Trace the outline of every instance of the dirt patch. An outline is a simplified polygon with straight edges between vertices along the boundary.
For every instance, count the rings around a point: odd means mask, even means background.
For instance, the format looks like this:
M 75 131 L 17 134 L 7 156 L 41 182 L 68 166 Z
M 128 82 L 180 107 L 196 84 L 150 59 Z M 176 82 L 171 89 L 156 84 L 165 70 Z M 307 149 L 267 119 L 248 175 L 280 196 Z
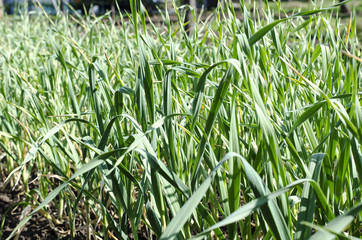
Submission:
M 25 201 L 25 194 L 19 189 L 12 190 L 9 186 L 4 186 L 4 182 L 0 182 L 0 218 L 2 222 L 5 219 L 2 232 L 0 232 L 0 239 L 6 239 L 17 225 L 20 221 L 21 216 L 24 210 L 29 206 Z M 29 239 L 70 239 L 70 232 L 65 224 L 56 227 L 47 219 L 37 211 L 26 224 L 20 233 L 18 239 L 22 240 Z M 81 231 L 77 231 L 76 239 L 85 239 L 85 230 Z

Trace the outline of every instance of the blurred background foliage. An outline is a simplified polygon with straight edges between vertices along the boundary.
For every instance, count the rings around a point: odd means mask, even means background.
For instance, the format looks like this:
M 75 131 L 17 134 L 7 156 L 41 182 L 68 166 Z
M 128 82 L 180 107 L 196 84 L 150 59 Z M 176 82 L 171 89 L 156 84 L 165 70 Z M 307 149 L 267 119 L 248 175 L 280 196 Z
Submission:
M 72 13 L 75 11 L 82 14 L 89 14 L 102 15 L 111 12 L 113 17 L 117 17 L 118 8 L 123 13 L 132 11 L 130 10 L 130 0 L 44 0 L 0 0 L 0 18 L 4 13 L 9 15 L 16 14 L 20 14 L 25 12 L 32 13 L 43 12 L 38 6 L 37 1 L 41 4 L 46 12 L 51 15 L 55 15 L 57 12 Z M 294 12 L 307 10 L 314 6 L 322 7 L 329 6 L 342 0 L 260 0 L 246 0 L 246 4 L 252 12 L 258 11 L 260 16 L 260 11 L 266 4 L 266 2 L 271 2 L 280 3 L 280 7 L 285 11 L 281 15 L 285 18 L 285 14 L 291 14 Z M 354 0 L 342 6 L 338 14 L 342 17 L 342 24 L 348 24 L 351 12 L 356 18 L 356 25 L 357 34 L 360 40 L 362 39 L 362 0 Z M 189 4 L 192 8 L 197 9 L 196 13 L 204 12 L 204 16 L 210 15 L 213 10 L 217 7 L 219 0 L 176 0 L 175 2 L 180 6 L 184 4 Z M 159 11 L 165 11 L 165 0 L 141 0 L 150 15 L 159 15 Z M 276 13 L 278 12 L 279 4 L 270 4 L 269 7 Z M 235 10 L 238 11 L 238 1 L 235 0 Z M 191 13 L 187 15 L 190 20 L 192 18 Z M 220 1 L 220 4 L 224 5 L 224 1 Z M 170 2 L 167 6 L 173 6 Z M 168 9 L 172 15 L 172 9 Z
M 56 12 L 58 8 L 62 8 L 63 12 L 69 10 L 68 5 L 72 6 L 76 10 L 84 11 L 84 9 L 89 10 L 95 7 L 96 13 L 99 14 L 103 14 L 109 11 L 116 11 L 117 4 L 121 10 L 130 10 L 129 0 L 57 0 L 38 0 L 44 6 L 46 11 L 51 14 Z M 0 6 L 1 10 L 9 14 L 16 14 L 20 10 L 24 10 L 24 8 L 29 8 L 26 10 L 34 10 L 34 6 L 38 6 L 35 0 L 0 0 Z M 295 10 L 302 8 L 310 7 L 312 3 L 321 3 L 330 4 L 341 0 L 327 0 L 323 1 L 303 0 L 281 0 L 283 3 L 286 10 L 290 9 Z M 178 4 L 189 4 L 195 8 L 199 9 L 204 8 L 208 10 L 214 9 L 217 5 L 219 1 L 217 0 L 177 0 Z M 155 9 L 158 7 L 162 8 L 164 5 L 164 0 L 142 0 L 143 4 L 150 9 Z M 248 2 L 252 8 L 255 4 L 259 5 L 263 5 L 265 0 L 248 0 Z M 350 13 L 350 6 L 344 4 L 341 9 L 341 13 Z M 362 1 L 357 0 L 349 4 L 361 8 L 362 8 Z M 269 2 L 279 2 L 277 1 L 273 1 L 269 0 Z

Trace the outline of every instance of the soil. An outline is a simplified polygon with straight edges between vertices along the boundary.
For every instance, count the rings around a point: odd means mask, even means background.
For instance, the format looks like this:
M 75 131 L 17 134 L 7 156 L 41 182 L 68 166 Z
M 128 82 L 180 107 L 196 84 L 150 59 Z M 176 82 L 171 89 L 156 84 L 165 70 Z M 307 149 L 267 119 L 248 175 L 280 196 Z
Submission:
M 26 208 L 26 204 L 20 204 L 25 201 L 25 196 L 23 192 L 20 188 L 13 190 L 8 186 L 4 186 L 4 182 L 0 182 L 0 218 L 2 222 L 5 217 L 5 221 L 2 232 L 0 232 L 0 239 L 6 239 L 17 225 L 19 223 L 22 212 Z M 70 239 L 70 235 L 65 224 L 60 226 L 52 227 L 49 221 L 43 216 L 39 213 L 35 213 L 25 226 L 17 238 L 21 240 L 30 239 L 46 239 L 50 240 L 57 239 Z M 85 231 L 77 231 L 76 239 L 86 239 Z
M 28 205 L 26 202 L 26 195 L 24 194 L 23 187 L 19 186 L 14 191 L 10 188 L 9 184 L 5 185 L 3 180 L 0 174 L 0 240 L 7 239 L 21 220 L 22 213 L 25 212 Z M 37 211 L 25 225 L 23 229 L 13 239 L 25 240 L 48 239 L 46 240 L 67 239 L 71 239 L 69 227 L 66 220 L 62 224 L 55 225 L 41 214 Z M 82 240 L 87 238 L 87 232 L 85 220 L 82 216 L 77 215 L 75 222 L 76 228 L 76 236 L 72 239 Z M 150 239 L 149 235 L 144 224 L 141 224 L 138 234 L 138 238 L 141 240 Z M 57 209 L 52 201 L 49 205 L 49 214 L 53 216 L 57 216 Z M 30 189 L 34 189 L 38 188 L 37 181 L 28 186 Z M 130 233 L 128 238 L 132 240 L 134 238 L 129 227 L 128 232 Z M 94 216 L 91 216 L 91 221 L 96 220 Z M 3 229 L 1 227 L 2 221 L 4 221 Z M 96 232 L 101 229 L 95 229 Z M 94 239 L 93 235 L 90 239 Z

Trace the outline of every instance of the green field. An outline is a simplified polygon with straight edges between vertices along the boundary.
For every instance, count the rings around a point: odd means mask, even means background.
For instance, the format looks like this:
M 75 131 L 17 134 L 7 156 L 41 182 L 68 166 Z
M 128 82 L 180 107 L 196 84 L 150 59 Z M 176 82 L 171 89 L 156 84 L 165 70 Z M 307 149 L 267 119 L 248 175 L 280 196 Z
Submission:
M 286 18 L 279 19 L 278 13 L 283 11 L 274 2 L 264 6 L 261 17 L 251 12 L 250 7 L 242 0 L 237 7 L 230 3 L 216 9 L 206 20 L 196 17 L 194 27 L 185 31 L 185 8 L 173 6 L 175 21 L 170 21 L 169 12 L 162 12 L 159 22 L 152 22 L 139 1 L 131 1 L 132 11 L 129 15 L 119 15 L 117 25 L 110 16 L 57 16 L 51 18 L 45 15 L 6 16 L 0 23 L 0 175 L 7 188 L 20 189 L 24 193 L 21 203 L 15 206 L 26 210 L 12 235 L 38 212 L 53 226 L 63 223 L 62 236 L 75 239 L 80 228 L 87 229 L 85 239 L 297 239 L 358 239 L 362 237 L 361 224 L 362 132 L 361 85 L 362 73 L 361 44 L 358 39 L 360 21 L 355 13 L 342 20 L 337 16 L 338 8 L 328 8 L 334 4 L 328 1 L 323 6 L 310 4 Z M 0 240 L 5 226 L 8 212 L 3 218 L 0 228 Z

